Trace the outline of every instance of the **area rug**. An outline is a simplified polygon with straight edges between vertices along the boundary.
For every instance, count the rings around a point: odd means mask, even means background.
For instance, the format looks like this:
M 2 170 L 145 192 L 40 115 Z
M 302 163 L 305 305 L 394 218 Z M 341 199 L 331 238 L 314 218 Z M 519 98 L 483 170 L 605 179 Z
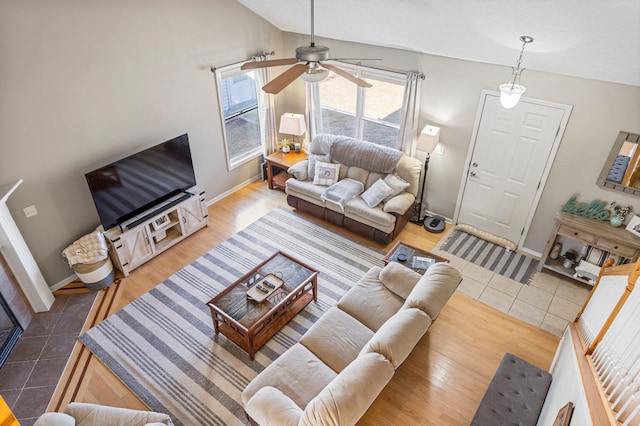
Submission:
M 487 241 L 465 232 L 455 229 L 445 242 L 441 245 L 441 249 L 456 256 L 499 274 L 524 284 L 528 284 L 536 271 L 538 260 L 528 256 L 513 251 Z
M 171 277 L 82 335 L 79 339 L 153 411 L 168 413 L 177 425 L 225 425 L 248 424 L 241 405 L 240 393 L 254 377 L 301 337 L 313 323 L 336 302 L 371 266 L 382 266 L 383 253 L 284 208 L 276 208 Z M 205 303 L 256 265 L 278 250 L 294 256 L 320 272 L 318 279 L 318 303 L 312 302 L 256 353 L 255 361 L 250 361 L 248 354 L 221 335 L 215 336 L 210 312 Z

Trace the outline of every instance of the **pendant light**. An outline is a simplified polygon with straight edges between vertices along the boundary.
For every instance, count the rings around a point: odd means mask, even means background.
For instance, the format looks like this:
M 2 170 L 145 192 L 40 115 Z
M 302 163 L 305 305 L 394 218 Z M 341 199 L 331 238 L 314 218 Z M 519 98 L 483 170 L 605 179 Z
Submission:
M 521 36 L 520 39 L 523 43 L 519 58 L 518 59 L 516 68 L 512 68 L 512 76 L 508 83 L 502 84 L 499 86 L 501 94 L 500 99 L 501 105 L 505 108 L 513 108 L 519 101 L 521 96 L 526 90 L 526 88 L 520 84 L 520 77 L 525 68 L 521 68 L 523 54 L 526 44 L 530 43 L 534 41 L 533 37 L 527 36 Z

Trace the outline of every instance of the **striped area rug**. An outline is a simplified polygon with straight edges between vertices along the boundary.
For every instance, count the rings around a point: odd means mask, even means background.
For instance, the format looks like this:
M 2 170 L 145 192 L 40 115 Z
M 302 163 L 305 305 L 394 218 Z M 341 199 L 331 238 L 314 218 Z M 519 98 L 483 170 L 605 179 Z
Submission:
M 80 336 L 80 340 L 143 401 L 154 411 L 169 413 L 177 425 L 237 425 L 248 424 L 241 405 L 240 393 L 254 377 L 301 337 L 312 324 L 328 309 L 372 266 L 382 266 L 383 253 L 378 249 L 364 245 L 284 208 L 277 208 L 218 246 L 153 289 Z M 320 272 L 318 279 L 318 303 L 312 302 L 256 353 L 255 361 L 251 361 L 246 353 L 222 335 L 215 336 L 209 309 L 205 303 L 256 265 L 278 250 L 294 256 Z
M 524 284 L 528 284 L 535 273 L 538 264 L 538 260 L 528 256 L 512 251 L 508 251 L 503 247 L 492 243 L 465 232 L 457 230 L 454 230 L 446 242 L 442 244 L 441 249 L 456 256 L 499 274 Z

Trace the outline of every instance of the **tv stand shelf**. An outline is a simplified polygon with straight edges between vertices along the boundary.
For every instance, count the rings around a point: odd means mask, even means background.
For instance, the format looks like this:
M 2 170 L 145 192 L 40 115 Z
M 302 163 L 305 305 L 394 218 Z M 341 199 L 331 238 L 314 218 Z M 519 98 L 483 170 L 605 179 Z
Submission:
M 187 191 L 178 203 L 165 203 L 158 206 L 154 211 L 144 214 L 145 219 L 134 226 L 130 225 L 122 228 L 115 227 L 105 232 L 109 245 L 109 253 L 113 263 L 126 277 L 134 269 L 181 241 L 198 230 L 208 225 L 208 216 L 204 192 L 195 186 Z

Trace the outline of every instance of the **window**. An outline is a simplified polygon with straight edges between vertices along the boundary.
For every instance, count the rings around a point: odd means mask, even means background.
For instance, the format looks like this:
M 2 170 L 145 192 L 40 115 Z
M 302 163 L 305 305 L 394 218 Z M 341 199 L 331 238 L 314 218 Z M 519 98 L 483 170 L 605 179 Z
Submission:
M 332 73 L 328 78 L 319 83 L 323 133 L 341 134 L 395 148 L 399 148 L 399 129 L 401 121 L 402 105 L 407 77 L 403 74 L 373 69 L 367 67 L 338 63 L 337 66 L 372 84 L 371 88 L 362 88 L 347 80 Z
M 262 154 L 262 135 L 260 123 L 259 105 L 260 99 L 258 95 L 259 88 L 254 70 L 240 70 L 241 64 L 233 64 L 215 71 L 218 90 L 219 102 L 223 120 L 223 133 L 229 171 L 230 170 Z

